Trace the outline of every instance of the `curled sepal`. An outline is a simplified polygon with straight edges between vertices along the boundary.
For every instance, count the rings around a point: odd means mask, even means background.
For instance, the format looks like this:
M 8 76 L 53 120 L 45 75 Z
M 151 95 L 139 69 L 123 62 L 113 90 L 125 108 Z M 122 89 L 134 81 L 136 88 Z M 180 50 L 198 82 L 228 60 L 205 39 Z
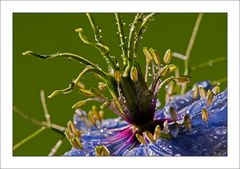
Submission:
M 74 84 L 72 83 L 70 83 L 68 87 L 64 89 L 58 90 L 53 91 L 48 97 L 49 98 L 51 98 L 57 95 L 62 94 L 66 94 L 70 93 L 73 89 L 74 88 Z
M 190 77 L 188 76 L 183 76 L 179 77 L 175 77 L 174 80 L 179 83 L 186 83 L 190 82 Z
M 136 67 L 134 66 L 132 66 L 130 73 L 130 77 L 132 80 L 132 81 L 136 82 L 138 79 L 138 71 Z
M 208 113 L 206 109 L 204 107 L 201 112 L 201 116 L 203 121 L 205 122 L 208 121 Z
M 110 156 L 110 152 L 108 148 L 107 147 L 103 145 L 98 145 L 100 146 L 96 146 L 95 149 L 96 156 Z
M 74 30 L 76 31 L 75 32 L 79 33 L 79 35 L 80 39 L 84 42 L 83 43 L 89 44 L 87 45 L 91 45 L 97 48 L 104 53 L 108 53 L 109 52 L 109 48 L 101 43 L 95 42 L 97 43 L 93 42 L 86 37 L 83 33 L 83 29 L 82 28 L 78 28 Z
M 169 64 L 171 62 L 172 56 L 172 52 L 169 48 L 165 53 L 163 60 L 163 61 L 165 64 Z

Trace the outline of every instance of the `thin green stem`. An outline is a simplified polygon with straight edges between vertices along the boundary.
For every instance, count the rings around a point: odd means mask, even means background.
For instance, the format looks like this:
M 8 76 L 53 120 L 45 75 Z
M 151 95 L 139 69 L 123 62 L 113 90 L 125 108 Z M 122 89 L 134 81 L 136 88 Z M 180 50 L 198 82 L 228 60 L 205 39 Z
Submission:
M 93 63 L 83 57 L 80 56 L 75 54 L 69 53 L 63 53 L 59 52 L 55 54 L 45 55 L 36 53 L 32 51 L 27 51 L 21 54 L 28 56 L 33 56 L 37 57 L 41 59 L 52 59 L 56 58 L 61 57 L 67 58 L 71 60 L 75 60 L 81 63 L 82 64 L 86 65 L 90 65 L 97 68 L 97 66 Z
M 127 56 L 127 47 L 126 45 L 124 31 L 123 26 L 123 22 L 121 17 L 120 14 L 116 13 L 115 14 L 115 18 L 118 29 L 118 34 L 120 41 L 120 45 L 122 52 L 123 66 L 126 66 L 127 64 L 128 59 Z
M 90 13 L 86 13 L 87 16 L 89 21 L 94 33 L 95 39 L 97 42 L 102 43 L 102 40 L 99 29 L 97 29 L 96 25 Z
M 28 115 L 20 110 L 14 105 L 13 108 L 14 112 L 15 112 L 20 115 L 20 116 L 26 120 L 30 121 L 33 124 L 44 127 L 49 128 L 50 128 L 61 133 L 63 133 L 65 131 L 65 127 L 52 123 L 49 126 L 49 123 L 45 121 L 40 121 L 28 116 Z
M 134 49 L 136 53 L 139 46 L 141 39 L 143 35 L 146 31 L 146 27 L 149 22 L 154 15 L 156 15 L 156 13 L 152 13 L 150 14 L 149 14 L 143 17 L 143 21 L 140 27 L 138 33 L 137 31 L 137 36 L 135 41 L 134 44 Z
M 199 13 L 197 18 L 192 32 L 191 37 L 189 41 L 185 55 L 186 56 L 186 60 L 184 62 L 185 70 L 184 75 L 188 75 L 189 71 L 189 66 L 188 64 L 190 63 L 188 63 L 190 56 L 191 51 L 193 47 L 196 37 L 196 36 L 198 32 L 199 27 L 203 16 L 203 13 Z
M 51 148 L 51 152 L 47 155 L 50 156 L 54 156 L 62 144 L 63 143 L 63 139 L 67 138 L 64 136 L 63 138 L 59 139 L 52 149 Z
M 22 140 L 21 141 L 14 145 L 13 150 L 14 151 L 21 146 L 27 142 L 32 139 L 36 136 L 38 135 L 46 129 L 46 127 L 42 126 L 42 127 L 33 133 Z
M 45 118 L 46 120 L 49 124 L 50 125 L 51 124 L 51 120 L 50 115 L 48 111 L 46 103 L 44 90 L 41 90 L 40 92 L 40 96 L 43 109 Z
M 133 60 L 135 48 L 134 50 L 134 42 L 136 38 L 135 35 L 136 37 L 135 33 L 136 29 L 137 22 L 138 24 L 139 16 L 142 14 L 137 13 L 135 17 L 133 23 L 132 21 L 129 34 L 128 43 L 128 54 L 129 64 L 132 65 L 133 65 Z
M 210 60 L 206 62 L 199 64 L 195 66 L 193 66 L 189 69 L 191 70 L 195 70 L 199 68 L 203 68 L 209 66 L 213 66 L 213 64 L 227 60 L 226 59 L 226 57 L 218 57 L 220 58 Z

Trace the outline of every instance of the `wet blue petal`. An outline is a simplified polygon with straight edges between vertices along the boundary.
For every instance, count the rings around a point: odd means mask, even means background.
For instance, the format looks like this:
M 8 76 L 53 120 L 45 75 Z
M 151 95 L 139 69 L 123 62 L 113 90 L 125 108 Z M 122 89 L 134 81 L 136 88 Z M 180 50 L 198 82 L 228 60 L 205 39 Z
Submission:
M 144 145 L 137 143 L 133 148 L 127 144 L 122 148 L 121 146 L 127 141 L 127 138 L 123 140 L 121 144 L 118 143 L 112 147 L 108 145 L 109 151 L 117 153 L 113 155 L 134 156 L 227 156 L 227 90 L 226 90 L 214 97 L 212 104 L 209 106 L 206 105 L 206 99 L 197 98 L 195 101 L 192 98 L 191 90 L 182 96 L 177 96 L 172 102 L 168 104 L 161 110 L 156 112 L 155 119 L 170 117 L 168 110 L 171 105 L 176 108 L 178 119 L 182 119 L 185 114 L 189 114 L 192 121 L 192 128 L 189 130 L 181 128 L 177 131 L 169 130 L 172 135 L 174 132 L 177 137 L 170 140 L 163 139 L 159 139 L 154 143 L 148 143 Z M 103 140 L 112 136 L 115 136 L 123 127 L 129 125 L 120 119 L 120 118 L 103 120 L 102 126 L 100 128 L 94 127 L 88 128 L 81 119 L 79 115 L 75 115 L 74 118 L 75 126 L 81 130 L 86 129 L 87 133 L 83 134 L 80 139 L 82 142 L 84 150 L 80 150 L 73 148 L 64 155 L 67 156 L 91 156 L 95 155 L 94 150 L 96 146 L 101 144 Z M 201 116 L 202 107 L 206 109 L 209 113 L 209 118 L 207 122 L 202 121 Z M 202 82 L 201 84 L 205 89 L 212 88 L 208 82 Z

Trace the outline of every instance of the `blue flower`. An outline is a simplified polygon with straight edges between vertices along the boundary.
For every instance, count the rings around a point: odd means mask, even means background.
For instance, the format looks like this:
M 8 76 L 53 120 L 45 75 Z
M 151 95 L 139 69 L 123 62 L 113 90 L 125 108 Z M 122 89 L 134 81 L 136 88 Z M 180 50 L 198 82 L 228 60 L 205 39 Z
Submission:
M 171 106 L 177 111 L 177 121 L 182 121 L 187 113 L 191 120 L 191 127 L 190 129 L 183 127 L 175 127 L 168 123 L 168 127 L 171 138 L 159 138 L 153 142 L 147 137 L 143 136 L 146 143 L 144 144 L 139 142 L 135 135 L 134 130 L 128 123 L 120 118 L 110 119 L 103 120 L 100 128 L 93 126 L 89 128 L 83 120 L 83 117 L 87 115 L 83 110 L 77 109 L 74 118 L 75 127 L 80 130 L 86 130 L 87 132 L 82 134 L 80 138 L 79 138 L 82 143 L 83 149 L 72 148 L 70 151 L 65 153 L 65 156 L 92 156 L 96 155 L 95 147 L 103 145 L 106 146 L 111 155 L 120 156 L 227 156 L 227 90 L 214 96 L 211 104 L 207 106 L 207 98 L 200 98 L 200 97 L 193 99 L 192 95 L 194 91 L 190 90 L 184 95 L 176 96 L 173 101 L 165 105 L 163 109 L 155 111 L 154 119 L 160 121 L 163 119 L 171 119 L 171 115 L 169 112 Z M 202 121 L 202 109 L 205 108 L 208 113 L 208 121 Z M 212 88 L 209 82 L 205 81 L 199 84 L 207 90 Z

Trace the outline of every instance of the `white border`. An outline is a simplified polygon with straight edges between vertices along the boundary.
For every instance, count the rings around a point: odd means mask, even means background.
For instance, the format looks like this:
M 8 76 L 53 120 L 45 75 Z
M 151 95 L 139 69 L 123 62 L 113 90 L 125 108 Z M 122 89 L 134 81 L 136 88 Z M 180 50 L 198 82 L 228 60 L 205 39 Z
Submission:
M 191 168 L 195 167 L 200 168 L 238 168 L 239 166 L 239 90 L 239 5 L 239 1 L 121 1 L 50 1 L 2 1 L 1 8 L 1 164 L 3 168 L 55 168 L 114 168 L 112 167 L 122 168 Z M 15 12 L 151 12 L 228 12 L 228 92 L 229 96 L 228 109 L 228 151 L 228 157 L 140 157 L 132 157 L 134 158 L 122 157 L 94 158 L 76 158 L 56 157 L 52 158 L 48 157 L 12 157 L 12 69 L 12 13 Z

